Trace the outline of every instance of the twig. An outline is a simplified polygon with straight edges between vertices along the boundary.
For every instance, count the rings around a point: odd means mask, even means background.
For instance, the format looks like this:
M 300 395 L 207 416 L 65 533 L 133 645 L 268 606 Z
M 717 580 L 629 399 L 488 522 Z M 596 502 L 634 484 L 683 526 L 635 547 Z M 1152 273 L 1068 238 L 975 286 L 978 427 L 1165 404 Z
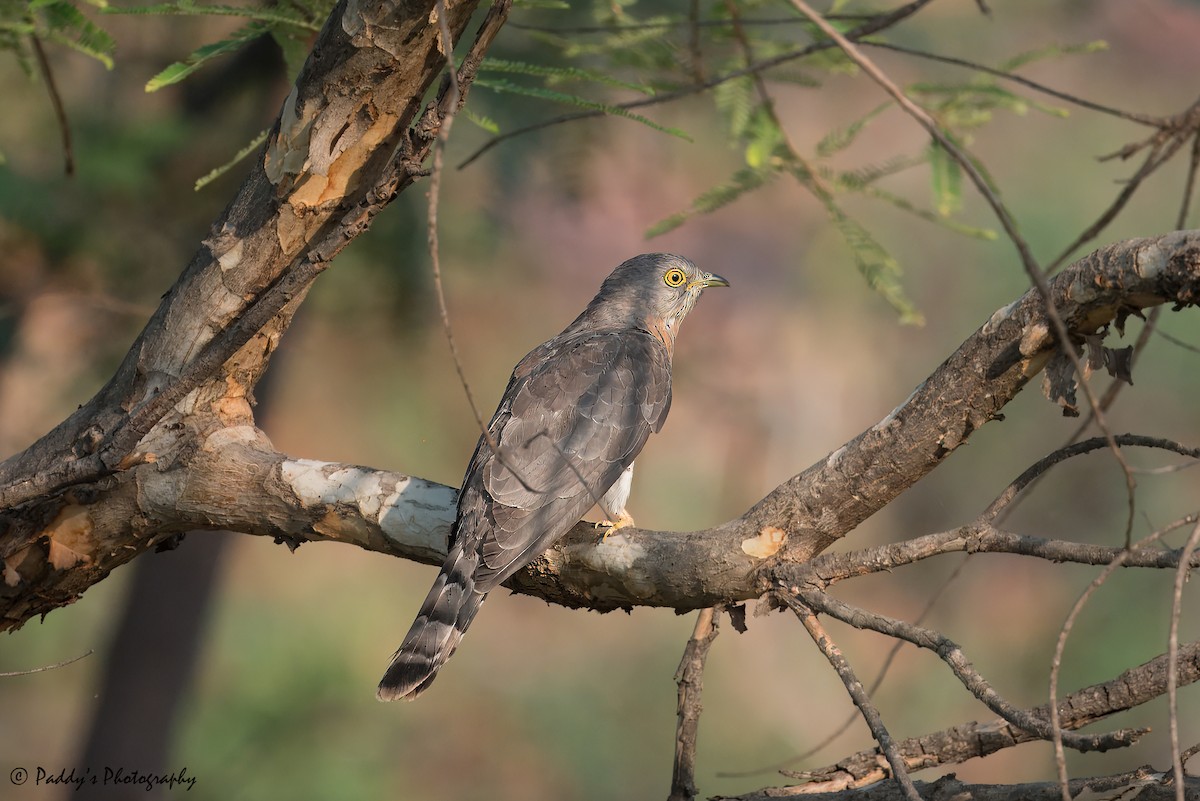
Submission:
M 1071 342 L 1070 334 L 1052 301 L 1046 278 L 1034 257 L 1027 243 L 1019 233 L 1014 219 L 973 162 L 926 111 L 906 96 L 894 82 L 848 39 L 839 32 L 803 0 L 790 0 L 793 7 L 806 16 L 832 40 L 907 113 L 924 128 L 957 163 L 991 207 L 1017 250 L 1026 271 L 1042 298 L 1046 314 L 1057 336 L 1059 346 L 1072 363 L 1096 420 L 1097 425 L 1109 441 L 1110 448 L 1125 477 L 1128 500 L 1128 511 L 1126 527 L 1126 543 L 1131 540 L 1135 510 L 1135 479 L 1112 436 L 1078 355 Z
M 811 54 L 832 48 L 834 43 L 822 41 L 760 61 L 750 66 L 725 73 L 698 84 L 693 84 L 675 91 L 612 105 L 616 108 L 628 110 L 662 104 L 700 93 L 732 80 L 768 70 Z M 495 146 L 509 139 L 548 127 L 569 122 L 604 116 L 608 113 L 602 110 L 588 110 L 561 115 L 493 136 L 459 163 L 458 169 L 463 169 Z M 853 40 L 876 33 L 893 26 L 918 11 L 933 0 L 914 0 L 890 12 L 870 17 L 866 22 L 847 33 L 846 37 Z
M 1113 116 L 1146 126 L 1157 127 L 1161 126 L 1161 119 L 1153 116 L 1130 112 L 1103 105 L 1053 88 L 1016 74 L 997 69 L 975 62 L 964 59 L 932 53 L 892 43 L 877 41 L 861 41 L 860 45 L 873 48 L 888 50 L 919 58 L 962 67 L 987 74 L 1022 85 L 1033 90 L 1088 109 Z
M 1138 145 L 1127 146 L 1125 158 L 1130 156 L 1144 145 L 1151 147 L 1145 159 L 1114 200 L 1089 227 L 1076 237 L 1047 267 L 1048 274 L 1054 272 L 1080 247 L 1098 236 L 1127 204 L 1147 177 L 1168 161 L 1183 146 L 1184 138 L 1177 135 L 1167 139 L 1165 134 L 1173 124 L 1180 125 L 1179 120 L 1187 121 L 1200 110 L 1200 100 L 1186 111 L 1165 121 L 1160 120 L 1160 130 Z
M 1080 689 L 1061 700 L 1058 705 L 1061 724 L 1064 728 L 1075 730 L 1157 699 L 1165 693 L 1167 678 L 1167 654 L 1162 654 L 1105 682 Z M 921 770 L 965 762 L 970 759 L 984 757 L 1001 750 L 1036 740 L 1034 736 L 1000 718 L 986 721 L 973 721 L 902 741 L 898 746 L 910 770 Z M 784 771 L 785 775 L 814 782 L 833 782 L 840 776 L 850 775 L 854 787 L 882 779 L 875 749 L 857 752 L 831 765 L 804 771 Z M 1180 685 L 1193 684 L 1200 678 L 1200 642 L 1191 642 L 1181 647 Z M 1027 711 L 1035 717 L 1048 716 L 1048 707 L 1043 704 Z
M 47 88 L 56 117 L 62 142 L 64 161 L 64 171 L 66 176 L 73 177 L 75 173 L 75 167 L 71 131 L 65 108 L 46 54 L 40 39 L 37 35 L 30 35 L 39 69 L 46 83 Z
M 905 797 L 913 801 L 922 801 L 906 768 L 904 760 L 878 712 L 849 663 L 836 645 L 828 635 L 812 610 L 786 594 L 789 605 L 843 682 L 854 704 L 858 708 L 889 764 L 893 777 L 902 789 Z
M 1063 653 L 1067 639 L 1079 614 L 1091 595 L 1121 566 L 1125 564 L 1140 551 L 1174 528 L 1161 528 L 1117 554 L 1085 589 L 1072 607 L 1059 632 L 1051 665 L 1049 684 L 1049 713 L 1054 736 L 1053 741 L 1057 774 L 1064 801 L 1071 801 L 1069 790 L 1069 781 L 1062 742 L 1059 738 L 1059 712 L 1056 700 Z M 1185 564 L 1184 554 L 1181 550 L 1179 564 Z
M 745 771 L 725 771 L 717 773 L 718 777 L 727 778 L 741 778 L 771 772 L 776 772 L 807 759 L 825 749 L 846 731 L 859 718 L 857 714 L 851 713 L 838 727 L 819 742 L 802 753 L 772 765 Z M 914 622 L 920 624 L 926 619 L 971 558 L 972 554 L 967 554 L 944 581 L 940 585 Z M 888 651 L 876 677 L 866 692 L 871 697 L 879 690 L 898 654 L 906 643 L 898 639 Z
M 999 695 L 973 666 L 959 645 L 939 632 L 848 605 L 818 590 L 792 587 L 778 589 L 789 605 L 798 604 L 811 610 L 827 614 L 857 628 L 865 628 L 890 636 L 900 638 L 933 652 L 948 665 L 955 677 L 978 699 L 994 712 L 1015 726 L 1031 733 L 1042 739 L 1050 739 L 1054 731 L 1073 748 L 1082 752 L 1128 746 L 1133 740 L 1128 730 L 1096 735 L 1065 734 L 1045 721 L 1012 704 Z
M 703 673 L 709 649 L 718 634 L 718 608 L 711 607 L 699 611 L 692 635 L 687 644 L 675 676 L 677 687 L 677 711 L 678 717 L 671 785 L 669 801 L 692 801 L 699 791 L 695 783 L 695 753 L 700 715 L 702 711 Z
M 1089 453 L 1109 445 L 1108 438 L 1093 438 L 1059 448 L 1033 464 L 1005 488 L 980 515 L 980 520 L 995 521 L 1002 510 L 1014 501 L 1017 496 L 1053 466 L 1068 459 Z M 1118 446 L 1141 447 L 1165 450 L 1194 458 L 1200 458 L 1200 448 L 1192 448 L 1167 439 L 1128 434 L 1114 435 L 1111 441 Z
M 470 409 L 480 430 L 486 438 L 493 453 L 498 450 L 480 413 L 465 373 L 455 339 L 447 307 L 441 274 L 438 226 L 438 213 L 445 147 L 457 113 L 460 94 L 458 75 L 453 55 L 454 44 L 447 20 L 444 0 L 436 0 L 435 7 L 442 51 L 447 59 L 446 75 L 449 91 L 433 148 L 433 159 L 430 171 L 427 211 L 427 241 L 436 298 L 442 327 L 459 380 Z
M 1189 351 L 1196 353 L 1200 353 L 1200 347 L 1195 346 L 1160 330 L 1156 331 L 1156 333 L 1165 340 L 1177 346 Z
M 52 664 L 19 671 L 0 672 L 0 678 L 6 678 L 32 674 L 57 669 L 73 663 L 93 654 L 94 650 L 90 649 L 85 652 L 77 656 Z
M 1200 543 L 1200 524 L 1198 524 L 1183 547 L 1180 563 L 1175 575 L 1168 643 L 1167 691 L 1169 711 L 1170 739 L 1175 787 L 1176 801 L 1185 801 L 1184 792 L 1184 762 L 1180 749 L 1177 693 L 1178 689 L 1179 644 L 1178 631 L 1182 610 L 1182 599 L 1183 589 L 1190 571 L 1190 556 Z

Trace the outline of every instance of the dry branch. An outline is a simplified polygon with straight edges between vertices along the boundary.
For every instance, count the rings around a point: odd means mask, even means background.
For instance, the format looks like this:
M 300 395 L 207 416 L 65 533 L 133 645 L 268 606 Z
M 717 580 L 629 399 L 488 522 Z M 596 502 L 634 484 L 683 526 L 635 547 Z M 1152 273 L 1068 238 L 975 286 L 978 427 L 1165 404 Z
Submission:
M 917 782 L 916 789 L 920 796 L 928 801 L 1060 801 L 1061 789 L 1057 782 L 1045 782 L 1004 785 L 966 784 L 950 774 L 931 783 Z M 1099 797 L 1117 799 L 1135 791 L 1138 801 L 1174 801 L 1176 792 L 1167 775 L 1145 766 L 1133 771 L 1107 776 L 1070 780 L 1069 787 L 1071 796 L 1089 798 Z M 829 787 L 824 790 L 815 786 L 812 792 L 799 793 L 795 787 L 770 788 L 734 797 L 718 797 L 711 801 L 767 801 L 780 798 L 802 798 L 806 801 L 902 801 L 906 797 L 895 783 L 883 782 L 862 789 Z M 1186 782 L 1185 797 L 1188 801 L 1200 801 L 1200 778 L 1190 777 Z
M 0 512 L 0 552 L 6 580 L 0 586 L 0 614 L 6 629 L 69 602 L 120 564 L 189 529 L 226 529 L 296 541 L 334 539 L 433 564 L 442 560 L 455 490 L 386 471 L 293 459 L 278 453 L 250 421 L 249 392 L 294 305 L 279 316 L 197 391 L 168 411 L 148 436 L 120 460 L 125 467 L 96 480 L 33 496 Z M 808 469 L 778 487 L 741 517 L 710 529 L 693 532 L 655 532 L 624 529 L 598 544 L 593 531 L 583 525 L 510 582 L 511 588 L 568 606 L 606 610 L 641 605 L 694 609 L 759 596 L 778 576 L 827 548 L 946 459 L 977 428 L 992 420 L 1057 350 L 1036 291 L 997 311 L 889 416 Z M 1195 303 L 1200 282 L 1200 232 L 1188 231 L 1117 243 L 1085 257 L 1050 282 L 1052 297 L 1074 336 L 1090 335 L 1140 309 L 1168 302 L 1179 308 Z M 29 451 L 4 463 L 0 473 L 18 493 L 39 481 L 58 435 L 53 433 Z M 123 396 L 145 383 L 114 389 L 147 349 L 145 332 L 108 388 L 96 397 Z M 190 270 L 171 294 L 188 294 L 197 279 Z M 146 331 L 159 332 L 161 310 Z

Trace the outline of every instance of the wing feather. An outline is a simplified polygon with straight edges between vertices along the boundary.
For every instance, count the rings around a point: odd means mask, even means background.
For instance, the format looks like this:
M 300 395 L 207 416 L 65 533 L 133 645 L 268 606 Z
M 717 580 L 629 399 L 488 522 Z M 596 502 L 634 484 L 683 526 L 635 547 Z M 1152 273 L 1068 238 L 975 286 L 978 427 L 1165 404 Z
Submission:
M 551 341 L 539 347 L 519 363 L 489 428 L 503 458 L 496 457 L 482 437 L 469 466 L 459 505 L 459 521 L 477 520 L 478 526 L 457 526 L 456 537 L 482 557 L 475 575 L 477 589 L 486 592 L 528 563 L 569 529 L 598 501 L 639 453 L 651 432 L 659 430 L 670 406 L 670 354 L 659 340 L 646 332 L 624 330 Z

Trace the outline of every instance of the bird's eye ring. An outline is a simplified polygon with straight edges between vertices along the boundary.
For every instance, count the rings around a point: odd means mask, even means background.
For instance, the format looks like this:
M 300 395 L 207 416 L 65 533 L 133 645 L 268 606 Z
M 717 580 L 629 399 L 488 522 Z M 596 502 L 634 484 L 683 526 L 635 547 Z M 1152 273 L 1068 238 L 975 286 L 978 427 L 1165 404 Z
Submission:
M 672 268 L 665 273 L 663 280 L 666 285 L 673 288 L 683 285 L 686 279 L 686 276 L 683 270 L 678 268 Z

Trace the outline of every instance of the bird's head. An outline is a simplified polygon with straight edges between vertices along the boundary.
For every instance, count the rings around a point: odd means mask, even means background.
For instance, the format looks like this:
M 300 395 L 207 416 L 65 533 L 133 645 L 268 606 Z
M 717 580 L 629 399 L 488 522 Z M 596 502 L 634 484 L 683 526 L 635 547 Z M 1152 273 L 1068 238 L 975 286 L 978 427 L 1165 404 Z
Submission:
M 600 291 L 589 307 L 612 315 L 614 322 L 626 325 L 647 326 L 670 345 L 682 321 L 691 310 L 705 287 L 726 287 L 730 284 L 725 278 L 699 269 L 687 258 L 667 253 L 652 253 L 636 256 L 619 265 L 603 283 Z

